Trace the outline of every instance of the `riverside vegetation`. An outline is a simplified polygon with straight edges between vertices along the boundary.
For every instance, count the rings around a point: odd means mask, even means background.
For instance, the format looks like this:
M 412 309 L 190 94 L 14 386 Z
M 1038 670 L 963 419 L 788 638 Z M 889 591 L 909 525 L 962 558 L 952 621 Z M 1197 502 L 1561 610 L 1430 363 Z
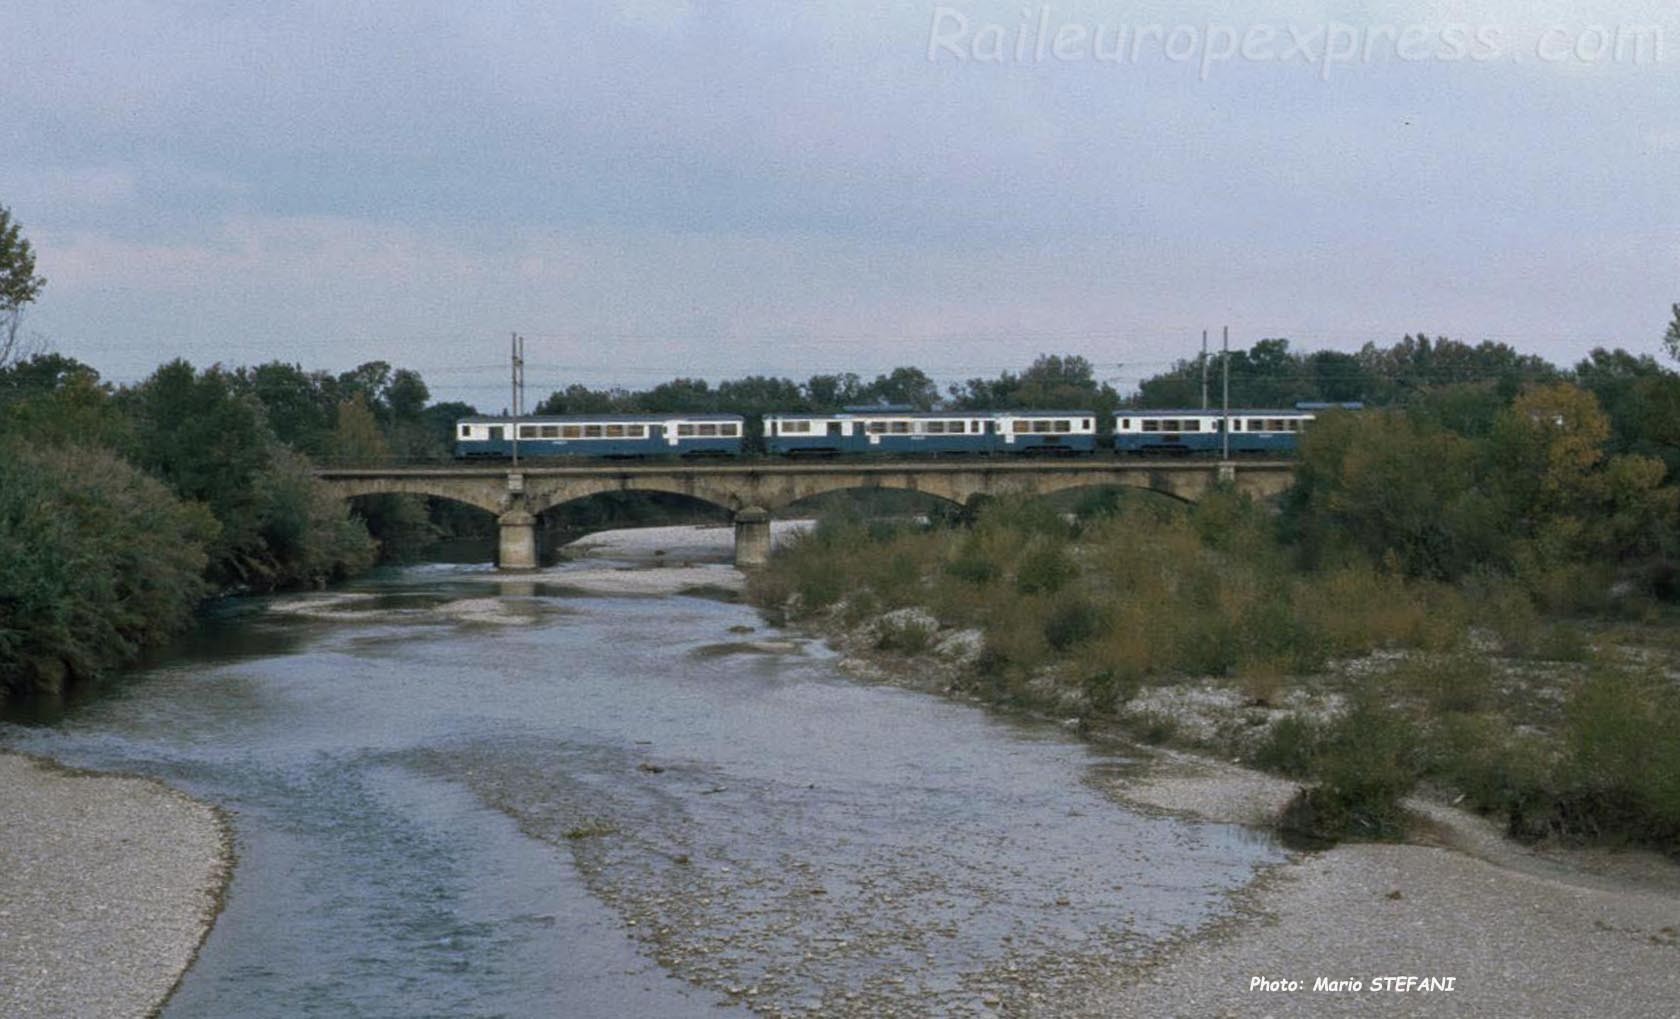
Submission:
M 943 668 L 956 687 L 997 702 L 1120 722 L 1145 739 L 1196 746 L 1308 781 L 1282 823 L 1316 836 L 1395 837 L 1404 827 L 1401 800 L 1421 784 L 1504 818 L 1514 836 L 1624 840 L 1680 853 L 1680 700 L 1671 672 L 1676 494 L 1659 459 L 1616 445 L 1614 422 L 1587 388 L 1553 381 L 1532 386 L 1456 427 L 1435 415 L 1397 410 L 1327 415 L 1304 439 L 1298 481 L 1278 510 L 1223 490 L 1193 507 L 1099 490 L 1072 506 L 1005 500 L 919 522 L 830 517 L 777 552 L 751 593 L 772 616 L 870 634 L 874 651 L 916 669 Z M 1163 705 L 1172 693 L 1228 693 L 1228 723 L 1192 733 Z M 956 666 L 935 660 L 954 645 Z

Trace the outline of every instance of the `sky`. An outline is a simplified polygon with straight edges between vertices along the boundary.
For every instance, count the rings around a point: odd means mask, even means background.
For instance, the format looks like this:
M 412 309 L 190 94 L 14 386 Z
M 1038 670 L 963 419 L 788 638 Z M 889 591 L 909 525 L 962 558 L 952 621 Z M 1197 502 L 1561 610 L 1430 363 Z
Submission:
M 1022 367 L 1039 353 L 1081 353 L 1121 389 L 1199 349 L 1202 330 L 1230 326 L 1233 345 L 1286 336 L 1300 349 L 1351 349 L 1415 333 L 1503 341 L 1568 365 L 1598 344 L 1656 353 L 1680 284 L 1680 7 L 1660 2 L 1210 3 L 617 0 L 613 2 L 117 3 L 17 4 L 0 34 L 0 200 L 23 225 L 48 284 L 25 329 L 119 382 L 138 379 L 167 358 L 234 365 L 278 359 L 337 371 L 374 358 L 421 370 L 436 397 L 504 407 L 508 334 L 526 336 L 529 403 L 569 382 L 640 387 L 673 377 L 880 371 L 912 363 L 947 381 Z

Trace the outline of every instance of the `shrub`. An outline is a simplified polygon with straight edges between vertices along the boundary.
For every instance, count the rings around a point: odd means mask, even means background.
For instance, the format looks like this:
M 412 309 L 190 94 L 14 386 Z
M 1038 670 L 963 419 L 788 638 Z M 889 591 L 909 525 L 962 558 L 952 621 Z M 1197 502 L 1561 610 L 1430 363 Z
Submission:
M 1063 652 L 1090 639 L 1097 632 L 1101 616 L 1095 606 L 1082 597 L 1067 597 L 1057 601 L 1050 610 L 1043 627 L 1046 642 L 1054 651 Z
M 1033 540 L 1024 551 L 1016 570 L 1016 589 L 1023 594 L 1054 594 L 1063 588 L 1077 574 L 1077 567 L 1061 542 L 1040 537 Z
M 877 635 L 875 644 L 878 649 L 909 656 L 925 653 L 934 645 L 935 629 L 924 622 L 912 619 L 885 617 L 877 623 Z
M 1404 831 L 1404 816 L 1399 801 L 1412 790 L 1420 773 L 1419 744 L 1415 727 L 1403 716 L 1366 693 L 1356 698 L 1347 713 L 1327 727 L 1312 756 L 1312 770 L 1319 783 L 1303 792 L 1287 807 L 1282 823 L 1285 830 L 1313 837 L 1382 839 L 1398 837 Z
M 1277 720 L 1253 752 L 1252 760 L 1257 766 L 1294 777 L 1304 777 L 1311 773 L 1320 737 L 1318 729 L 1310 720 L 1297 714 L 1289 714 Z
M 1397 687 L 1423 700 L 1435 714 L 1477 712 L 1490 706 L 1495 692 L 1495 671 L 1492 663 L 1486 656 L 1474 653 L 1461 653 L 1444 657 L 1434 656 L 1420 656 L 1407 659 L 1388 674 Z
M 1480 811 L 1506 814 L 1513 834 L 1521 832 L 1532 818 L 1548 816 L 1555 793 L 1553 775 L 1556 769 L 1555 755 L 1548 751 L 1541 739 L 1531 734 L 1519 733 L 1506 720 L 1490 715 L 1451 714 L 1439 720 L 1430 771 L 1442 783 L 1463 793 L 1472 807 Z
M 996 579 L 1002 572 L 997 563 L 975 549 L 965 549 L 959 556 L 946 565 L 945 571 L 949 576 L 976 585 L 986 584 Z
M 1265 707 L 1275 707 L 1280 703 L 1285 689 L 1286 670 L 1279 662 L 1257 662 L 1245 665 L 1241 670 L 1239 678 L 1241 689 L 1250 704 Z
M 0 691 L 57 694 L 65 678 L 87 678 L 132 661 L 141 648 L 185 629 L 207 588 L 202 578 L 208 559 L 206 550 L 219 529 L 203 506 L 180 502 L 163 485 L 106 452 L 76 448 L 30 449 L 0 444 Z
M 1680 697 L 1663 677 L 1603 664 L 1594 669 L 1566 706 L 1565 738 L 1571 778 L 1581 794 L 1573 805 L 1577 816 L 1562 818 L 1565 827 L 1583 827 L 1590 833 L 1615 830 L 1633 838 L 1674 848 L 1680 841 L 1680 742 L 1674 735 L 1680 728 Z
M 1126 676 L 1111 669 L 1104 669 L 1086 673 L 1080 685 L 1089 710 L 1093 712 L 1112 715 L 1123 701 L 1135 696 L 1137 689 L 1137 680 L 1135 676 Z

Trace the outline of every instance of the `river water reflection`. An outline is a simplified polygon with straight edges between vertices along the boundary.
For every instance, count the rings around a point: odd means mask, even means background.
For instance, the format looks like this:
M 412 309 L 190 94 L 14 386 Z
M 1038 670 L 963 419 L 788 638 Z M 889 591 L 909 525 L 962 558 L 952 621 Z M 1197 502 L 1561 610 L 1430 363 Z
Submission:
M 572 580 L 603 564 L 583 561 L 512 582 L 478 566 L 428 566 L 391 571 L 329 594 L 246 600 L 170 661 L 129 678 L 50 725 L 0 727 L 0 743 L 76 765 L 156 775 L 230 811 L 240 854 L 224 912 L 166 1016 L 706 1016 L 751 1010 L 772 1014 L 1059 1014 L 1065 996 L 1094 973 L 1218 918 L 1257 866 L 1282 854 L 1245 829 L 1137 814 L 1116 804 L 1085 779 L 1120 762 L 1051 726 L 847 678 L 818 643 L 761 649 L 742 643 L 771 637 L 751 608 L 695 594 L 600 594 Z

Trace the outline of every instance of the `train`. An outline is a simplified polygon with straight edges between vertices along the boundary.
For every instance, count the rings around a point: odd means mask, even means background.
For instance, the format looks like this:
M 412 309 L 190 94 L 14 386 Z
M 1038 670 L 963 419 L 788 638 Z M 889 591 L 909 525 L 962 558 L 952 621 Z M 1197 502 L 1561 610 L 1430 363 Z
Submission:
M 1100 444 L 1096 413 L 1089 410 L 919 411 L 873 408 L 831 413 L 786 412 L 762 415 L 760 433 L 765 454 L 775 457 L 894 456 L 1083 456 L 1105 451 L 1120 455 L 1161 456 L 1221 455 L 1227 448 L 1232 456 L 1287 456 L 1295 453 L 1299 435 L 1318 414 L 1330 409 L 1360 410 L 1360 404 L 1311 404 L 1288 408 L 1127 410 L 1115 411 L 1111 439 Z M 476 416 L 456 421 L 455 456 L 461 459 L 502 460 L 514 455 L 516 427 L 518 455 L 530 458 L 737 458 L 745 455 L 749 421 L 739 414 L 672 414 L 535 415 L 518 418 Z M 1229 418 L 1228 444 L 1222 427 Z

